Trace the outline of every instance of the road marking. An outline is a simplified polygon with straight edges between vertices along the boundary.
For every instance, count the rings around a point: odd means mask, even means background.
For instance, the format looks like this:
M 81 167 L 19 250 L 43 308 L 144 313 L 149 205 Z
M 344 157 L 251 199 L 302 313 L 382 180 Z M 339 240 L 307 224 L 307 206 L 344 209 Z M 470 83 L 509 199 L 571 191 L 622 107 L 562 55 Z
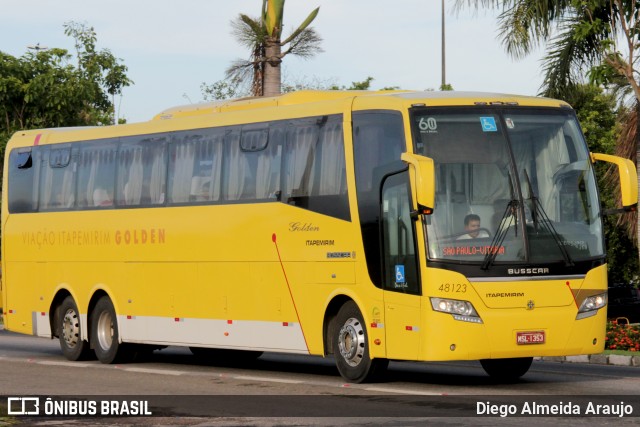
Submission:
M 429 392 L 422 392 L 414 390 L 402 389 L 398 389 L 382 387 L 367 387 L 363 390 L 370 391 L 378 392 L 393 393 L 411 395 L 419 395 L 438 396 L 442 396 L 447 393 Z
M 80 367 L 85 368 L 93 366 L 94 365 L 90 364 L 68 361 L 69 362 L 63 361 L 48 361 L 45 360 L 41 361 L 37 361 L 34 363 L 41 365 L 59 366 L 74 367 L 72 368 Z
M 304 383 L 304 381 L 298 380 L 293 380 L 274 378 L 265 377 L 249 376 L 231 376 L 232 379 L 239 380 L 257 381 L 270 382 L 280 383 L 293 384 L 299 384 Z
M 165 375 L 180 376 L 188 373 L 186 371 L 168 370 L 162 369 L 140 368 L 128 367 L 126 368 L 119 368 L 125 371 L 132 372 L 145 373 Z

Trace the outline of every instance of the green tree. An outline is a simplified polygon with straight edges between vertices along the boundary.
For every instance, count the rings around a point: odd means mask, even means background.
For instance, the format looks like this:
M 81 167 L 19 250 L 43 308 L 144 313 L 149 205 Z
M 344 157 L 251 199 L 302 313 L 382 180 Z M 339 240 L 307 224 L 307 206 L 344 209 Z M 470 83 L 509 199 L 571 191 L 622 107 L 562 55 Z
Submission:
M 369 75 L 365 80 L 357 82 L 352 82 L 350 87 L 333 85 L 328 89 L 333 90 L 369 90 L 372 82 L 375 79 Z
M 371 84 L 375 79 L 369 75 L 367 78 L 362 81 L 358 81 L 352 82 L 350 86 L 339 86 L 335 84 L 330 85 L 326 90 L 371 90 Z M 386 91 L 399 90 L 399 86 L 391 86 L 387 87 L 384 87 L 378 90 Z
M 370 90 L 373 77 L 368 77 L 361 81 L 352 82 L 350 86 L 340 85 L 331 79 L 327 80 L 323 80 L 317 77 L 304 77 L 299 79 L 291 80 L 283 79 L 282 88 L 282 93 L 288 93 L 303 90 L 316 90 L 320 91 L 333 90 Z M 201 92 L 205 101 L 222 100 L 251 95 L 243 90 L 240 82 L 229 79 L 224 79 L 211 84 L 201 83 Z M 379 90 L 399 90 L 398 86 L 384 87 Z
M 284 57 L 290 54 L 304 58 L 309 58 L 322 51 L 320 47 L 321 38 L 313 28 L 309 26 L 318 14 L 319 8 L 314 9 L 305 20 L 286 38 L 282 39 L 283 29 L 283 16 L 285 0 L 263 0 L 262 11 L 260 18 L 253 18 L 241 13 L 232 23 L 233 33 L 237 40 L 251 51 L 250 60 L 237 60 L 227 69 L 227 80 L 238 82 L 250 82 L 250 93 L 254 96 L 273 96 L 281 93 L 282 87 L 281 65 Z
M 629 0 L 456 0 L 456 8 L 462 8 L 466 4 L 476 7 L 502 9 L 499 18 L 499 33 L 506 51 L 515 58 L 524 57 L 542 43 L 548 43 L 548 50 L 544 62 L 545 81 L 542 88 L 545 94 L 558 95 L 570 92 L 574 84 L 581 83 L 586 75 L 590 75 L 593 81 L 611 83 L 624 81 L 626 86 L 632 90 L 636 99 L 640 100 L 640 86 L 636 78 L 636 71 L 640 2 Z
M 237 80 L 229 79 L 223 79 L 210 84 L 203 82 L 200 87 L 204 101 L 224 100 L 246 96 L 248 94 L 242 93 L 241 84 Z
M 524 56 L 541 43 L 547 43 L 548 49 L 544 61 L 544 81 L 542 89 L 544 95 L 566 99 L 578 84 L 588 80 L 592 83 L 607 84 L 622 95 L 630 95 L 632 107 L 630 114 L 624 115 L 626 131 L 621 132 L 616 147 L 616 152 L 635 161 L 640 179 L 640 158 L 638 154 L 640 133 L 638 129 L 638 112 L 640 108 L 640 75 L 638 67 L 638 49 L 640 45 L 640 2 L 633 0 L 456 0 L 457 7 L 469 6 L 501 9 L 499 18 L 501 38 L 508 53 L 517 58 Z M 639 238 L 638 214 L 621 216 L 637 246 Z
M 110 99 L 121 93 L 122 89 L 132 83 L 126 75 L 127 68 L 109 50 L 96 50 L 96 34 L 93 28 L 71 22 L 65 25 L 65 33 L 75 40 L 77 66 L 71 63 L 73 56 L 65 49 L 55 48 L 26 53 L 18 58 L 0 51 L 0 146 L 3 151 L 9 136 L 19 129 L 71 126 L 80 126 L 104 124 L 112 121 L 114 113 L 113 103 Z
M 133 83 L 126 75 L 128 68 L 119 61 L 108 49 L 96 50 L 97 36 L 93 27 L 87 27 L 84 23 L 69 22 L 64 25 L 66 35 L 72 37 L 75 42 L 76 56 L 78 64 L 77 69 L 81 79 L 93 87 L 93 91 L 88 93 L 95 99 L 103 98 L 98 105 L 102 106 L 104 111 L 112 111 L 115 116 L 115 97 L 121 94 L 123 88 Z M 111 96 L 111 103 L 105 101 L 105 96 Z
M 588 84 L 574 85 L 574 90 L 564 99 L 574 107 L 584 133 L 590 151 L 608 154 L 613 154 L 617 148 L 615 142 L 624 130 L 620 117 L 629 114 L 627 110 L 618 111 L 615 94 L 606 93 L 599 87 Z M 608 215 L 603 217 L 606 243 L 608 249 L 607 254 L 608 273 L 611 283 L 622 282 L 630 282 L 638 273 L 638 257 L 637 250 L 625 229 L 618 226 L 619 215 Z M 595 163 L 599 187 L 604 190 L 600 192 L 601 201 L 604 209 L 615 209 L 617 202 L 614 189 L 611 188 L 611 180 L 607 177 L 612 170 L 607 164 Z

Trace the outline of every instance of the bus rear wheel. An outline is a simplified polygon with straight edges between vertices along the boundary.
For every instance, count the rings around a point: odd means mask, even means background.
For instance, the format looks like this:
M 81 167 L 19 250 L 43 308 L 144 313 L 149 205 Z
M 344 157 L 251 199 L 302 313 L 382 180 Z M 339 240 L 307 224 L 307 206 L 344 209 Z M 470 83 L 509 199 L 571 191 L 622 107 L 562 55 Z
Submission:
M 514 381 L 526 374 L 532 364 L 533 358 L 531 357 L 526 357 L 524 358 L 489 359 L 480 360 L 482 367 L 489 376 L 500 381 Z
M 98 301 L 92 312 L 91 321 L 91 346 L 94 350 L 99 361 L 105 364 L 109 364 L 126 361 L 131 357 L 131 348 L 125 344 L 119 342 L 119 335 L 118 324 L 115 309 L 111 301 L 108 297 L 102 297 Z
M 63 355 L 69 360 L 73 361 L 84 360 L 90 357 L 91 351 L 88 342 L 82 340 L 82 329 L 79 311 L 73 297 L 67 296 L 63 301 L 59 309 L 59 317 L 58 322 L 59 328 L 58 335 L 61 348 Z
M 369 354 L 367 329 L 361 313 L 356 304 L 351 301 L 343 305 L 336 316 L 331 339 L 333 346 L 336 363 L 339 373 L 346 379 L 355 383 L 360 383 L 375 380 L 385 371 L 388 364 L 388 359 L 371 359 Z

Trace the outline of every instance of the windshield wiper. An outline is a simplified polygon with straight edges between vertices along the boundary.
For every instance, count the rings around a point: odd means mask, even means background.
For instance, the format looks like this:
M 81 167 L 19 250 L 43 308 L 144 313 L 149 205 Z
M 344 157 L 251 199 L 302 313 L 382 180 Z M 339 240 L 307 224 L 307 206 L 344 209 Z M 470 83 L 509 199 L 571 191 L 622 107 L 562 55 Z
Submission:
M 497 230 L 492 240 L 488 251 L 484 258 L 481 268 L 483 270 L 488 270 L 493 264 L 498 254 L 498 249 L 502 244 L 506 236 L 511 225 L 515 223 L 515 232 L 517 236 L 517 214 L 520 202 L 516 199 L 510 172 L 508 176 L 511 195 L 511 199 L 508 203 L 501 219 Z
M 484 258 L 484 261 L 480 269 L 487 270 L 493 265 L 498 254 L 498 249 L 502 244 L 512 224 L 516 225 L 515 229 L 517 234 L 517 213 L 520 202 L 516 199 L 512 199 L 508 203 L 504 213 L 500 221 L 500 224 L 492 240 L 488 251 Z
M 538 198 L 535 194 L 528 174 L 526 168 L 524 171 L 529 193 L 529 200 L 531 201 L 532 207 L 531 213 L 535 232 L 537 234 L 539 230 L 539 226 L 549 234 L 552 236 L 564 259 L 566 266 L 572 266 L 575 264 L 563 243 L 559 234 L 554 227 L 550 219 L 543 208 Z

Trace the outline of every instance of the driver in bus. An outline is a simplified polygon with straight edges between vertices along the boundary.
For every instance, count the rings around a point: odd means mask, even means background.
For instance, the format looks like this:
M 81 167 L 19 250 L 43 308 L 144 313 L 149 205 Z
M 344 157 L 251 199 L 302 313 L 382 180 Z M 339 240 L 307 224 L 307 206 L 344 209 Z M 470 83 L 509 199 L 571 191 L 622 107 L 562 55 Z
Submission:
M 476 214 L 467 214 L 464 219 L 464 228 L 467 233 L 459 237 L 458 240 L 468 239 L 483 238 L 489 237 L 488 233 L 484 230 L 480 230 L 480 225 L 481 221 L 479 216 Z

